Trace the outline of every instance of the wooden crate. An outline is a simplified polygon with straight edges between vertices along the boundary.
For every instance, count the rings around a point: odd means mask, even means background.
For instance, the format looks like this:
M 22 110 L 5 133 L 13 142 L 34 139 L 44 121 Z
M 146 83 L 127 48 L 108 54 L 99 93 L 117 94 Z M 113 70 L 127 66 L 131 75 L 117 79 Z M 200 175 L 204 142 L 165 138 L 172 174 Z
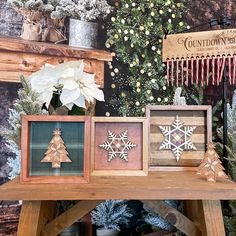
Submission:
M 206 145 L 211 139 L 212 132 L 211 117 L 211 106 L 165 106 L 151 105 L 146 107 L 146 114 L 149 120 L 149 165 L 151 168 L 156 167 L 177 167 L 177 169 L 180 167 L 197 167 L 201 162 L 204 156 L 206 149 Z M 172 125 L 176 118 L 176 115 L 178 115 L 180 121 L 184 123 L 184 126 L 196 127 L 192 134 L 190 138 L 192 142 L 196 148 L 196 150 L 184 150 L 181 155 L 181 158 L 177 161 L 174 154 L 173 154 L 172 150 L 160 149 L 161 146 L 165 138 L 160 128 L 160 126 L 170 127 L 172 130 Z
M 102 87 L 104 86 L 104 62 L 112 60 L 112 55 L 108 52 L 100 50 L 70 47 L 67 45 L 63 45 L 48 43 L 36 42 L 13 38 L 7 37 L 0 37 L 0 81 L 11 82 L 19 82 L 19 76 L 23 74 L 23 75 L 28 76 L 32 73 L 42 68 L 45 63 L 52 64 L 57 64 L 65 62 L 79 60 L 83 59 L 85 64 L 85 71 L 89 73 L 94 73 L 96 82 Z

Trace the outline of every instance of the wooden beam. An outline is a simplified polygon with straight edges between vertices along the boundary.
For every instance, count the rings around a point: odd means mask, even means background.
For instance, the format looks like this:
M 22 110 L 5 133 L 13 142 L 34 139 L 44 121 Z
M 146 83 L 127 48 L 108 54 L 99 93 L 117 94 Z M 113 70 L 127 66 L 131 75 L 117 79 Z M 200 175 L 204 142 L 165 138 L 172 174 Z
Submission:
M 203 200 L 202 202 L 201 200 L 203 212 L 203 221 L 205 225 L 205 231 L 207 236 L 225 236 L 225 234 L 223 218 L 222 212 L 221 205 L 220 201 L 214 200 L 216 201 L 207 200 Z
M 184 202 L 184 206 L 186 215 L 200 227 L 202 232 L 202 235 L 213 236 L 223 236 L 225 235 L 223 219 L 221 208 L 220 201 L 213 201 L 207 200 L 201 201 L 203 200 L 193 201 L 188 200 Z
M 83 217 L 89 212 L 95 208 L 98 204 L 102 202 L 103 201 L 89 201 L 85 200 L 79 202 L 68 210 L 57 217 L 45 226 L 40 235 L 41 236 L 56 236 L 66 228 L 73 224 L 75 222 Z
M 93 59 L 101 61 L 111 61 L 112 59 L 112 54 L 109 52 L 101 50 L 72 47 L 69 46 L 64 44 L 58 44 L 38 42 L 25 40 L 19 38 L 5 37 L 1 36 L 0 39 L 0 50 L 5 51 L 9 51 L 29 53 L 54 56 L 65 57 L 72 57 L 82 59 Z
M 206 232 L 205 232 L 203 227 L 202 227 L 204 219 L 203 220 L 202 213 L 201 200 L 185 200 L 184 202 L 183 200 L 184 206 L 184 212 L 183 212 L 186 217 L 187 217 L 192 221 L 201 229 L 202 235 L 206 235 Z
M 56 201 L 23 201 L 23 205 L 22 205 L 19 223 L 18 228 L 17 236 L 39 236 L 41 231 L 45 224 L 49 221 L 54 217 Z
M 91 217 L 89 212 L 88 214 L 87 214 L 83 217 L 81 218 L 80 222 L 81 222 L 83 226 L 82 229 L 83 227 L 83 232 L 81 232 L 87 235 L 85 236 L 93 236 L 93 226 L 91 222 Z
M 201 234 L 200 230 L 199 229 L 194 223 L 181 213 L 164 202 L 162 201 L 152 201 L 144 200 L 146 201 L 141 201 L 163 218 L 167 220 L 170 224 L 174 226 L 178 229 L 184 233 L 189 236 L 200 236 Z
M 45 64 L 49 64 L 56 65 L 65 62 L 75 61 L 79 59 L 72 57 L 45 55 L 34 53 L 36 54 L 22 52 L 2 51 L 0 49 L 0 81 L 11 82 L 20 82 L 19 77 L 21 75 L 28 76 L 37 71 L 41 69 Z M 83 61 L 85 66 L 84 71 L 91 74 L 95 74 L 95 79 L 96 83 L 102 87 L 104 87 L 104 61 L 92 59 L 84 59 Z

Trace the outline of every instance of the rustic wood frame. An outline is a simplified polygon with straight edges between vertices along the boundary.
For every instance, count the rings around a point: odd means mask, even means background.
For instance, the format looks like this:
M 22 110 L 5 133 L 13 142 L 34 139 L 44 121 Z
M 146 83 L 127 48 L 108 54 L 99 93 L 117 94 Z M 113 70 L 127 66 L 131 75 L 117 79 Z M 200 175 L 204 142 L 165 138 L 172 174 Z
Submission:
M 148 142 L 147 144 L 148 136 L 148 121 L 146 118 L 128 117 L 92 117 L 91 128 L 92 132 L 91 139 L 92 139 L 91 144 L 91 175 L 94 176 L 144 176 L 148 175 Z M 94 156 L 95 150 L 95 129 L 96 123 L 100 123 L 98 122 L 107 123 L 141 123 L 142 125 L 142 154 L 141 152 L 142 158 L 142 169 L 140 170 L 95 170 L 94 168 L 95 160 Z
M 22 155 L 21 162 L 21 167 L 20 182 L 23 183 L 88 183 L 90 178 L 90 132 L 91 116 L 60 116 L 54 115 L 56 116 L 38 115 L 27 115 L 22 117 L 22 124 L 21 147 L 21 151 Z M 30 142 L 30 130 L 29 123 L 33 121 L 34 122 L 40 121 L 47 122 L 84 122 L 84 176 L 29 176 L 30 164 L 30 150 L 29 146 Z
M 147 105 L 146 108 L 146 117 L 148 118 L 149 126 L 149 135 L 148 139 L 149 145 L 148 143 L 149 151 L 149 170 L 152 171 L 196 171 L 198 167 L 184 166 L 151 166 L 150 162 L 151 158 L 150 151 L 150 123 L 151 111 L 165 111 L 171 110 L 171 111 L 175 110 L 186 111 L 192 110 L 197 111 L 205 111 L 206 113 L 206 123 L 207 135 L 206 133 L 207 143 L 212 140 L 212 107 L 208 105 L 183 105 L 185 106 L 177 105 Z

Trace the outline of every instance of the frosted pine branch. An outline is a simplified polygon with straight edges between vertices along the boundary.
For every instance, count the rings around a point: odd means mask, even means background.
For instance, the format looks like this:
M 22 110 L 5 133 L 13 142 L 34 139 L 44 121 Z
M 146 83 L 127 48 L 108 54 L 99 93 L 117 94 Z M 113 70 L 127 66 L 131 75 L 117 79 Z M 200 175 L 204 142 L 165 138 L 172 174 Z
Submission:
M 66 17 L 70 17 L 84 21 L 94 21 L 98 20 L 105 19 L 107 15 L 111 12 L 112 8 L 107 2 L 106 0 L 60 0 L 59 4 L 57 5 L 51 15 L 53 19 L 60 19 Z
M 129 220 L 132 216 L 131 210 L 125 203 L 125 201 L 119 200 L 108 200 L 104 202 L 103 202 L 96 207 L 91 213 L 91 217 L 92 223 L 100 227 L 107 229 L 114 229 L 119 231 L 121 225 L 127 225 L 129 224 Z

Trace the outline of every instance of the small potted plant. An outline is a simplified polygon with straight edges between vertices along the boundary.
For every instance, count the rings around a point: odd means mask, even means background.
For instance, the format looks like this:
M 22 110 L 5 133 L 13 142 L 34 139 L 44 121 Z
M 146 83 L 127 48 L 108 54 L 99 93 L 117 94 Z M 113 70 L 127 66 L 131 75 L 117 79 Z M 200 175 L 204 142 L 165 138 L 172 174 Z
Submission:
M 129 209 L 126 203 L 125 205 L 125 201 L 119 200 L 107 200 L 98 205 L 91 213 L 91 217 L 92 223 L 99 227 L 96 232 L 97 232 L 97 236 L 117 236 L 119 233 L 121 224 L 122 225 L 128 225 L 129 221 L 129 220 L 133 215 L 130 208 Z
M 58 19 L 66 17 L 70 17 L 69 38 L 69 45 L 72 46 L 90 48 L 96 48 L 98 45 L 98 25 L 99 27 L 98 21 L 104 19 L 111 11 L 112 7 L 108 4 L 106 0 L 66 0 L 68 1 L 63 1 L 57 6 L 56 6 L 54 11 L 52 11 L 51 16 L 54 19 Z
M 51 12 L 60 4 L 61 0 L 57 1 L 49 0 L 7 0 L 8 4 L 9 4 L 19 13 L 23 16 L 23 22 L 21 38 L 26 40 L 39 41 L 45 41 L 58 43 L 59 42 L 66 40 L 65 33 L 64 34 L 65 29 L 64 24 L 64 18 L 56 19 L 51 19 Z

